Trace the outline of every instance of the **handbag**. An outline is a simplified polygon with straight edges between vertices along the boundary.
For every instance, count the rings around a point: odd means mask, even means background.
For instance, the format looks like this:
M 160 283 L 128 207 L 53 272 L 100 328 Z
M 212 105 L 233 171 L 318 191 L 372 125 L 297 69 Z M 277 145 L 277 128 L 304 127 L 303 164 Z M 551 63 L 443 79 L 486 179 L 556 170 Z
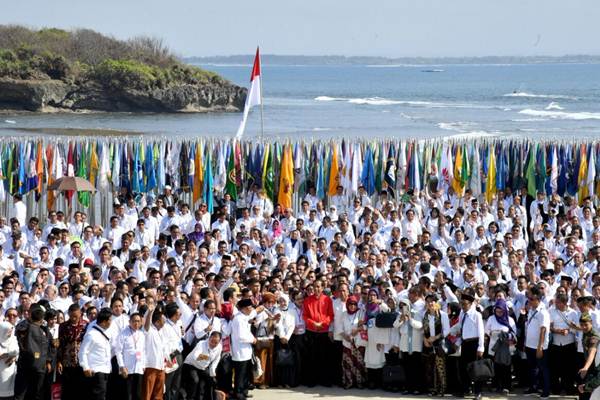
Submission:
M 511 365 L 511 361 L 510 346 L 508 340 L 508 335 L 504 332 L 502 332 L 499 337 L 492 349 L 494 352 L 494 362 L 500 365 L 509 366 Z
M 475 382 L 483 382 L 488 380 L 494 377 L 494 368 L 493 363 L 491 359 L 480 359 L 467 364 L 467 372 L 471 380 Z
M 252 369 L 253 377 L 255 380 L 260 378 L 263 374 L 264 372 L 259 358 L 254 354 L 253 355 L 251 361 L 252 365 Z
M 401 384 L 406 381 L 406 376 L 404 368 L 402 365 L 385 365 L 382 370 L 382 383 L 385 385 L 392 385 Z
M 398 313 L 394 312 L 383 312 L 377 314 L 375 320 L 375 326 L 379 328 L 393 328 L 393 325 L 398 315 Z
M 294 354 L 292 350 L 288 348 L 281 348 L 276 352 L 275 363 L 276 367 L 284 368 L 288 367 L 292 367 L 294 364 Z

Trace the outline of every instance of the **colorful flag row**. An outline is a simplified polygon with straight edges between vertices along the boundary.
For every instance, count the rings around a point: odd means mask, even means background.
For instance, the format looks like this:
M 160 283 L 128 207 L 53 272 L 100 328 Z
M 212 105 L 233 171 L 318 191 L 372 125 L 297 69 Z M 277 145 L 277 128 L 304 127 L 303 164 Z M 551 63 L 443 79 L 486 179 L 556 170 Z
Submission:
M 600 192 L 600 142 L 534 142 L 521 140 L 443 141 L 404 141 L 400 140 L 285 142 L 260 143 L 247 141 L 210 139 L 170 140 L 123 140 L 82 138 L 62 141 L 51 141 L 46 139 L 4 140 L 0 145 L 0 201 L 5 200 L 6 194 L 23 194 L 34 192 L 38 200 L 47 185 L 64 176 L 77 176 L 90 180 L 100 192 L 109 190 L 136 193 L 161 191 L 166 185 L 191 194 L 194 203 L 202 201 L 212 207 L 214 193 L 228 193 L 234 200 L 255 184 L 262 188 L 273 201 L 287 207 L 291 206 L 293 192 L 302 195 L 313 187 L 320 198 L 335 194 L 339 185 L 349 197 L 363 185 L 369 195 L 383 190 L 396 194 L 411 189 L 451 190 L 460 194 L 469 189 L 476 195 L 491 200 L 498 190 L 527 188 L 528 192 L 578 196 L 579 200 Z M 85 207 L 90 205 L 91 193 L 77 193 L 77 200 Z M 55 193 L 48 193 L 48 207 L 53 208 Z M 70 202 L 75 193 L 66 193 Z

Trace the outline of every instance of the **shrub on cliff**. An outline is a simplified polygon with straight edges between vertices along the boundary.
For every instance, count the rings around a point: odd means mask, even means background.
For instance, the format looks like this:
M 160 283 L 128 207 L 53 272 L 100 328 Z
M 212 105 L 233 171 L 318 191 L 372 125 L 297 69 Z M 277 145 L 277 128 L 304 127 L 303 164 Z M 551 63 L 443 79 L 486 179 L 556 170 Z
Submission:
M 136 37 L 126 41 L 119 40 L 88 29 L 78 29 L 71 31 L 52 28 L 33 30 L 20 26 L 11 25 L 5 26 L 0 25 L 0 78 L 5 77 L 16 79 L 55 79 L 72 82 L 95 81 L 106 87 L 116 89 L 123 88 L 146 89 L 157 87 L 162 88 L 175 84 L 196 84 L 221 83 L 226 82 L 216 74 L 181 63 L 173 54 L 161 39 L 146 37 Z

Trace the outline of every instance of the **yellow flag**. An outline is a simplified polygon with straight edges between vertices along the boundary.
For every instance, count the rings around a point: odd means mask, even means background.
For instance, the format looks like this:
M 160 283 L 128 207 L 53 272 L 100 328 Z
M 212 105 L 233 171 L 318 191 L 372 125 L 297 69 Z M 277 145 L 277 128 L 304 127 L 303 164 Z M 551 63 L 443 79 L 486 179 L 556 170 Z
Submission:
M 332 157 L 331 162 L 330 174 L 329 179 L 329 185 L 328 194 L 331 196 L 335 195 L 337 191 L 337 186 L 339 186 L 340 182 L 339 168 L 338 159 L 337 145 L 334 144 Z
M 292 194 L 294 183 L 294 172 L 291 145 L 285 146 L 281 167 L 278 198 L 278 203 L 284 208 L 292 208 Z
M 462 196 L 463 192 L 464 185 L 463 187 L 462 168 L 462 149 L 459 145 L 456 155 L 454 163 L 454 170 L 453 179 L 451 184 L 454 190 L 457 195 Z
M 488 170 L 486 185 L 486 198 L 487 202 L 491 204 L 493 197 L 496 193 L 496 167 L 495 150 L 493 144 L 490 149 L 489 157 Z
M 97 154 L 96 145 L 96 143 L 92 143 L 90 162 L 90 173 L 89 178 L 90 182 L 94 185 L 96 184 L 95 182 L 96 178 L 99 168 L 99 162 Z
M 195 173 L 193 181 L 193 200 L 192 209 L 195 205 L 201 197 L 202 191 L 203 170 L 202 155 L 202 150 L 200 146 L 200 143 L 196 143 L 195 155 L 194 162 L 194 171 Z
M 586 183 L 588 171 L 588 167 L 586 146 L 582 145 L 580 149 L 580 154 L 581 158 L 580 167 L 578 173 L 578 187 L 579 185 L 578 194 L 578 200 L 580 207 L 583 203 L 583 199 L 589 196 L 589 192 L 587 183 Z

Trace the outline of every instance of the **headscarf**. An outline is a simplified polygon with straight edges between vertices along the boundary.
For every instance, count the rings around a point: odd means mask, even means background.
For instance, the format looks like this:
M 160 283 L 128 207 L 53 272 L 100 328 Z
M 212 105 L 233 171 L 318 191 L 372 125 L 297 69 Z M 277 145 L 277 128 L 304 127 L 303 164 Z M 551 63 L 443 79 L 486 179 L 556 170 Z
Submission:
M 5 349 L 9 347 L 12 341 L 16 339 L 14 335 L 14 329 L 13 325 L 6 321 L 2 321 L 4 322 L 0 322 L 0 347 L 5 348 Z
M 375 318 L 377 314 L 379 311 L 380 306 L 377 302 L 372 303 L 368 302 L 366 306 L 365 321 L 367 321 L 370 319 Z M 370 289 L 368 293 L 369 298 L 371 294 L 371 293 L 375 293 L 377 297 L 378 300 L 380 298 L 379 293 L 374 289 Z
M 197 243 L 201 243 L 204 239 L 204 234 L 202 224 L 198 223 L 196 223 L 194 229 L 194 231 L 188 234 L 187 237 L 188 239 Z M 199 230 L 197 229 L 200 228 Z
M 274 223 L 271 227 L 273 235 L 272 234 L 273 238 L 275 238 L 281 235 L 283 230 L 282 225 L 278 220 L 277 226 L 275 229 L 274 225 L 275 225 Z
M 494 315 L 496 319 L 499 324 L 507 327 L 511 331 L 512 331 L 512 327 L 510 326 L 509 321 L 508 308 L 505 300 L 503 299 L 498 299 L 495 304 L 494 307 Z M 497 316 L 495 312 L 499 308 L 502 312 L 502 316 Z
M 346 301 L 346 310 L 349 315 L 354 315 L 357 311 L 358 313 L 358 300 L 355 296 L 351 295 L 353 296 L 349 296 Z M 351 304 L 353 304 L 357 306 L 354 310 L 355 311 L 350 311 L 349 307 L 347 307 Z

